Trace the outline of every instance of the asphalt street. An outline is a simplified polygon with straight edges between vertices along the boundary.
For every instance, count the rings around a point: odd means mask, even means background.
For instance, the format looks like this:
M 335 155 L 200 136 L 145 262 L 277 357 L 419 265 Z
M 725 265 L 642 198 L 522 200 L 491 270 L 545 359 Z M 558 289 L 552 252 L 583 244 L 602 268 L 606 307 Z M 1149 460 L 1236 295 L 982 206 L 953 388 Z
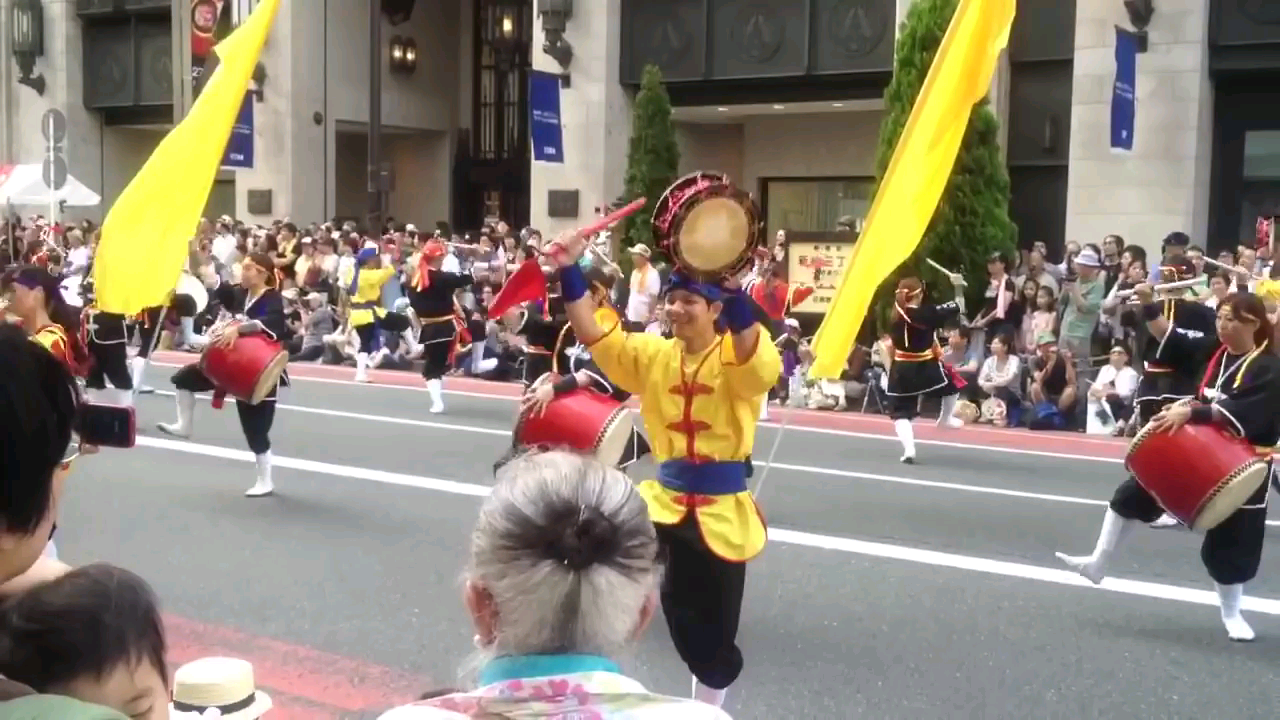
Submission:
M 1199 561 L 1197 536 L 1183 531 L 1139 530 L 1124 546 L 1102 590 L 1061 571 L 1052 553 L 1091 551 L 1106 500 L 1123 474 L 1119 462 L 1083 449 L 1064 458 L 1036 452 L 1031 443 L 990 443 L 988 434 L 956 432 L 946 445 L 921 443 L 919 465 L 902 466 L 893 440 L 787 427 L 759 498 L 772 530 L 772 543 L 750 567 L 741 637 L 748 667 L 726 707 L 739 720 L 798 718 L 950 719 L 955 718 L 1274 718 L 1280 716 L 1280 581 L 1276 555 L 1265 556 L 1261 577 L 1248 588 L 1258 643 L 1229 644 L 1206 593 L 1212 589 Z M 458 683 L 456 671 L 471 648 L 471 634 L 460 603 L 460 575 L 471 525 L 494 461 L 507 445 L 516 407 L 512 399 L 450 393 L 446 415 L 430 415 L 425 394 L 404 388 L 297 380 L 282 398 L 274 430 L 277 496 L 253 500 L 240 496 L 254 476 L 232 407 L 216 412 L 202 399 L 190 443 L 167 440 L 151 428 L 173 417 L 172 397 L 146 395 L 139 404 L 140 447 L 81 461 L 61 511 L 59 545 L 69 562 L 110 561 L 136 570 L 155 585 L 169 614 L 175 660 L 216 652 L 248 657 L 288 718 L 366 717 L 415 693 Z M 654 690 L 683 695 L 690 685 L 660 622 L 655 624 L 626 668 Z M 779 429 L 765 426 L 757 439 L 757 476 Z

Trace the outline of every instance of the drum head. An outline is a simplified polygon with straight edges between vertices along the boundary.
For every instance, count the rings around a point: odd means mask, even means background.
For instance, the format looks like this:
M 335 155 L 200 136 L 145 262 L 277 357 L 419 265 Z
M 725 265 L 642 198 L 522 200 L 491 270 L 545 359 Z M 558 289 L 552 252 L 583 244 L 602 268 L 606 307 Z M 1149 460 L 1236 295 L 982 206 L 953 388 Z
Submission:
M 281 351 L 264 370 L 259 379 L 250 402 L 251 405 L 259 404 L 275 389 L 288 364 L 289 356 L 287 352 Z
M 1204 531 L 1214 528 L 1243 506 L 1262 484 L 1268 481 L 1270 468 L 1269 463 L 1259 460 L 1242 467 L 1225 480 L 1213 494 L 1204 501 L 1191 526 L 1193 530 Z
M 666 242 L 673 223 L 680 211 L 681 205 L 695 195 L 698 190 L 714 184 L 729 184 L 729 179 L 726 175 L 716 172 L 698 171 L 686 175 L 676 180 L 663 194 L 654 207 L 652 218 L 652 224 L 656 239 L 660 244 Z
M 750 221 L 744 208 L 731 197 L 711 197 L 691 208 L 677 229 L 678 235 L 675 247 L 681 265 L 702 272 L 712 273 L 731 268 L 741 257 L 750 235 Z

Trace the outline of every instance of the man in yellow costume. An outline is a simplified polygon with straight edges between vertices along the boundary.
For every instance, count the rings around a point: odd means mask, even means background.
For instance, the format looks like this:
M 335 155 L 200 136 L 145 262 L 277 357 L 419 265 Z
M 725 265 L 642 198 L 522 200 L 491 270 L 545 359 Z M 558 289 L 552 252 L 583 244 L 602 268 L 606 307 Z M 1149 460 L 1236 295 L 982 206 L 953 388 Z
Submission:
M 380 343 L 379 331 L 381 320 L 386 317 L 386 309 L 381 306 L 382 287 L 397 274 L 395 266 L 383 266 L 381 258 L 376 248 L 366 247 L 359 251 L 354 273 L 347 286 L 350 299 L 348 323 L 357 333 L 361 345 L 356 357 L 356 369 L 355 382 L 369 382 L 368 371 L 370 355 L 376 351 Z
M 716 284 L 695 282 L 676 268 L 665 291 L 663 309 L 672 329 L 673 338 L 625 331 L 619 321 L 602 328 L 590 296 L 590 285 L 578 261 L 586 248 L 586 239 L 575 233 L 557 241 L 560 284 L 569 324 L 601 370 L 617 386 L 640 397 L 641 412 L 658 468 L 658 478 L 639 484 L 668 559 L 661 600 L 673 643 L 693 675 L 693 698 L 718 707 L 744 667 L 736 639 L 745 584 L 746 562 L 761 553 L 767 539 L 764 521 L 749 490 L 750 458 L 761 400 L 781 375 L 781 358 L 766 329 L 758 323 L 751 301 L 734 282 Z

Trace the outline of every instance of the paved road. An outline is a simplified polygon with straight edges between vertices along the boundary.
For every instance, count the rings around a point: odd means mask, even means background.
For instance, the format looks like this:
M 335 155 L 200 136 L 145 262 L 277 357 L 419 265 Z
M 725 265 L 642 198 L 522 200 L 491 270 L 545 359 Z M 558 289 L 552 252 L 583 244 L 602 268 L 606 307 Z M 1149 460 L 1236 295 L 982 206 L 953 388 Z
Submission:
M 860 419 L 852 434 L 798 412 L 792 419 L 761 493 L 774 541 L 751 568 L 741 641 L 749 664 L 727 707 L 738 720 L 849 717 L 913 720 L 964 718 L 1272 718 L 1280 716 L 1280 696 L 1273 679 L 1280 668 L 1280 583 L 1272 556 L 1250 591 L 1257 644 L 1231 645 L 1218 623 L 1191 533 L 1141 530 L 1125 548 L 1105 589 L 1093 588 L 1057 568 L 1051 552 L 1091 550 L 1103 505 L 1121 474 L 1116 443 L 981 431 L 931 435 L 948 444 L 921 443 L 921 465 L 901 467 L 886 422 Z M 255 662 L 261 682 L 283 707 L 278 720 L 362 717 L 423 690 L 455 683 L 455 671 L 472 645 L 458 590 L 468 531 L 510 426 L 515 404 L 501 393 L 450 394 L 447 415 L 431 416 L 421 391 L 300 379 L 282 402 L 275 427 L 278 496 L 260 501 L 240 497 L 252 478 L 233 410 L 217 412 L 200 403 L 192 443 L 169 441 L 149 431 L 135 451 L 106 453 L 83 464 L 62 511 L 60 545 L 71 562 L 106 560 L 136 569 L 155 585 L 166 605 L 176 661 L 216 652 L 239 655 Z M 662 692 L 685 693 L 689 681 L 658 624 L 628 664 L 638 678 Z M 140 401 L 140 428 L 171 417 L 172 398 L 154 395 Z M 760 432 L 758 455 L 767 454 L 778 428 Z

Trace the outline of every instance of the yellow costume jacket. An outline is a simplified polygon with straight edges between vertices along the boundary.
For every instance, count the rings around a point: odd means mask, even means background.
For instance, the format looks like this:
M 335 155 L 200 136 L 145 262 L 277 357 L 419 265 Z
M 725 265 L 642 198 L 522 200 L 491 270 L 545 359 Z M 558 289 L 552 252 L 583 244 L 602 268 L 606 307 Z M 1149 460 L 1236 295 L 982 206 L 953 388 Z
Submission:
M 627 333 L 616 321 L 589 349 L 594 361 L 614 385 L 640 397 L 641 413 L 659 470 L 659 478 L 642 482 L 637 488 L 647 502 L 652 521 L 661 525 L 677 525 L 692 511 L 707 548 L 726 561 L 744 562 L 759 554 L 767 541 L 764 520 L 747 487 L 745 461 L 752 450 L 761 399 L 778 380 L 781 370 L 781 357 L 767 330 L 761 327 L 757 346 L 746 363 L 737 364 L 731 336 L 721 335 L 709 349 L 697 355 L 686 355 L 682 341 L 645 333 Z
M 386 310 L 381 305 L 382 287 L 397 274 L 397 270 L 393 267 L 374 268 L 362 268 L 359 272 L 356 291 L 350 298 L 349 326 L 354 328 L 369 324 L 386 315 Z

